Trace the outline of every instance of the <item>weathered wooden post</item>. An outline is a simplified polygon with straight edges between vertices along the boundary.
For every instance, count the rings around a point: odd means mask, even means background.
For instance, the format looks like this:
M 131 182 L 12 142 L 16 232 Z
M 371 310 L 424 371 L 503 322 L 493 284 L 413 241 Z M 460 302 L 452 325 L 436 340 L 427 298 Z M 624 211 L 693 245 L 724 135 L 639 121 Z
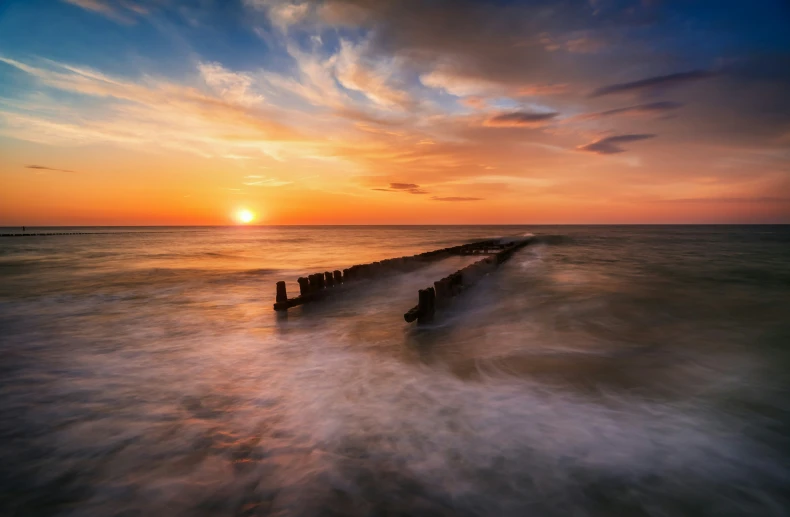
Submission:
M 337 270 L 333 270 L 334 281 L 335 285 L 339 285 L 343 283 L 343 279 L 341 271 Z
M 276 284 L 276 302 L 274 305 L 274 309 L 278 311 L 283 311 L 287 310 L 288 306 L 288 300 L 285 281 L 278 281 Z
M 418 301 L 419 311 L 417 317 L 418 323 L 426 323 L 433 320 L 435 313 L 435 292 L 433 287 L 432 287 L 419 291 L 419 303 Z
M 446 304 L 450 296 L 447 287 L 447 280 L 448 279 L 444 278 L 434 282 L 434 287 L 436 302 L 437 305 L 442 305 Z
M 309 294 L 310 292 L 309 279 L 304 277 L 301 277 L 297 279 L 300 287 L 300 294 L 301 296 L 305 296 Z
M 322 288 L 321 281 L 318 274 L 312 274 L 308 276 L 309 280 L 310 293 L 316 293 L 320 292 Z
M 324 274 L 326 288 L 334 286 L 334 278 L 332 273 L 327 271 Z
M 276 302 L 286 302 L 288 298 L 286 288 L 286 281 L 278 281 L 276 284 Z

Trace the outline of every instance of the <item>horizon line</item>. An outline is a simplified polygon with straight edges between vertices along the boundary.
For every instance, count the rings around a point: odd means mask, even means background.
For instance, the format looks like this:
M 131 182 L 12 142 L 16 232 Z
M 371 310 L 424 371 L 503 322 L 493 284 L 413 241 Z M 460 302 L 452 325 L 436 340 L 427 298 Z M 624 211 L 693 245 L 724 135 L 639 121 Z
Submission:
M 73 225 L 0 225 L 4 229 L 18 229 L 23 227 L 27 229 L 42 228 L 260 228 L 283 227 L 413 227 L 440 226 L 450 227 L 467 226 L 599 226 L 790 226 L 790 222 L 762 222 L 756 223 L 748 222 L 698 223 L 690 222 L 688 223 L 461 223 L 457 224 L 437 223 L 416 224 L 402 223 L 372 224 L 282 224 L 261 225 L 243 224 L 213 225 L 87 225 L 83 224 Z

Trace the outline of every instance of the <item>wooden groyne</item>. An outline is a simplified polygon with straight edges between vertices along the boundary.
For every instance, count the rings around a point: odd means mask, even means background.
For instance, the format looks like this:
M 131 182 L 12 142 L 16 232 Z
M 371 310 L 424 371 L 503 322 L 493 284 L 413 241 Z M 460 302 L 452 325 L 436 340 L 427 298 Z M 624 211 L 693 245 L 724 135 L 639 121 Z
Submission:
M 418 291 L 418 304 L 403 315 L 406 322 L 428 323 L 434 319 L 437 309 L 449 305 L 451 299 L 457 296 L 476 283 L 483 277 L 510 258 L 517 250 L 529 244 L 531 239 L 519 240 L 484 251 L 492 255 L 467 266 L 435 282 L 433 286 Z M 472 255 L 479 253 L 463 253 Z
M 92 235 L 96 234 L 111 233 L 109 232 L 58 232 L 36 233 L 30 233 L 27 232 L 23 233 L 4 233 L 0 234 L 0 237 L 22 237 L 43 236 L 66 235 Z
M 419 297 L 420 303 L 405 314 L 406 321 L 410 322 L 416 320 L 423 322 L 431 320 L 435 313 L 438 292 L 439 303 L 444 304 L 445 300 L 459 293 L 479 278 L 506 260 L 518 249 L 528 244 L 530 240 L 502 243 L 498 240 L 487 240 L 430 251 L 415 255 L 388 259 L 365 264 L 358 264 L 346 269 L 314 273 L 298 279 L 300 294 L 289 299 L 285 281 L 276 282 L 276 299 L 273 307 L 275 311 L 286 311 L 291 308 L 321 299 L 331 293 L 340 291 L 346 285 L 361 281 L 382 278 L 393 274 L 410 272 L 432 262 L 452 256 L 479 256 L 483 255 L 487 257 L 437 282 L 426 290 L 420 290 Z
M 0 237 L 33 237 L 52 236 L 75 235 L 125 235 L 148 234 L 182 233 L 177 231 L 159 230 L 150 231 L 136 230 L 132 230 L 130 231 L 113 231 L 91 232 L 44 232 L 4 233 L 0 233 Z
M 298 279 L 300 292 L 299 296 L 288 298 L 285 281 L 276 282 L 276 299 L 274 305 L 274 310 L 281 311 L 320 299 L 329 293 L 338 291 L 339 287 L 356 282 L 384 277 L 392 274 L 412 271 L 432 262 L 456 255 L 473 255 L 489 253 L 502 250 L 502 245 L 496 240 L 487 240 L 430 251 L 415 255 L 388 259 L 365 264 L 358 264 L 346 269 L 315 273 Z

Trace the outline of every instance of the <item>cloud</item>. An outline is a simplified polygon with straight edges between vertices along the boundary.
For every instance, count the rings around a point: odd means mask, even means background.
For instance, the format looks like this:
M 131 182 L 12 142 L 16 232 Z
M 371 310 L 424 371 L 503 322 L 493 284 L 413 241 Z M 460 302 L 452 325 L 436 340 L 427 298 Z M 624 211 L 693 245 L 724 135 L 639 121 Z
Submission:
M 29 103 L 18 103 L 18 109 L 0 109 L 0 114 L 18 137 L 33 141 L 57 144 L 111 142 L 133 145 L 154 145 L 192 151 L 203 156 L 237 154 L 231 150 L 254 146 L 266 154 L 275 153 L 288 142 L 305 141 L 304 136 L 278 120 L 287 118 L 279 108 L 266 106 L 249 107 L 244 102 L 249 96 L 244 87 L 221 75 L 230 73 L 215 66 L 203 69 L 216 79 L 213 83 L 219 93 L 213 96 L 195 88 L 147 77 L 137 80 L 109 76 L 90 69 L 49 61 L 47 67 L 38 67 L 0 56 L 0 61 L 30 74 L 43 86 L 84 96 L 84 102 L 65 105 L 45 95 Z M 79 109 L 85 101 L 102 107 L 93 115 Z
M 390 183 L 390 189 L 403 190 L 418 189 L 420 185 L 408 183 Z
M 130 24 L 135 22 L 136 17 L 149 14 L 149 8 L 139 2 L 128 0 L 113 2 L 106 0 L 62 0 L 65 2 L 95 13 L 100 14 L 120 23 Z
M 198 64 L 198 69 L 206 84 L 210 87 L 221 97 L 232 103 L 237 103 L 244 106 L 253 106 L 264 102 L 264 97 L 260 94 L 252 92 L 253 79 L 249 74 L 234 72 L 228 70 L 218 63 L 206 63 L 202 62 Z
M 435 196 L 430 199 L 437 201 L 454 202 L 478 201 L 485 199 L 484 198 L 474 197 L 462 197 L 458 196 L 440 197 Z
M 504 93 L 504 87 L 499 83 L 485 78 L 469 76 L 463 73 L 455 71 L 448 67 L 440 67 L 428 73 L 421 75 L 419 79 L 422 84 L 428 87 L 445 91 L 450 94 L 458 97 L 486 95 L 494 95 Z
M 657 135 L 651 134 L 626 134 L 624 135 L 610 136 L 576 148 L 582 151 L 592 152 L 598 154 L 614 154 L 623 152 L 626 150 L 616 145 L 619 144 L 633 142 L 655 137 Z
M 406 192 L 412 194 L 426 194 L 430 193 L 422 189 L 421 189 L 419 185 L 410 183 L 390 183 L 388 188 L 373 188 L 372 190 L 380 191 L 393 192 Z
M 244 181 L 243 183 L 245 186 L 268 187 L 276 187 L 288 185 L 294 182 L 280 180 L 273 178 L 265 178 L 261 176 L 255 175 L 247 176 L 244 178 L 252 181 Z
M 790 204 L 790 197 L 760 196 L 754 197 L 711 197 L 665 199 L 660 202 L 671 203 L 749 203 Z
M 364 45 L 354 45 L 347 41 L 341 41 L 341 48 L 336 56 L 334 72 L 338 82 L 348 89 L 360 92 L 373 102 L 384 107 L 395 107 L 408 108 L 414 104 L 409 95 L 404 91 L 391 87 L 389 83 L 393 72 L 396 67 L 391 60 L 381 61 L 375 64 L 366 63 L 363 57 L 364 51 Z
M 600 38 L 589 35 L 578 34 L 578 35 L 571 34 L 558 37 L 553 37 L 547 34 L 543 34 L 539 41 L 547 51 L 564 51 L 572 53 L 587 54 L 591 54 L 599 52 L 608 46 L 607 42 Z
M 488 103 L 484 97 L 476 96 L 470 96 L 463 98 L 460 102 L 467 107 L 480 110 L 484 109 L 488 107 Z
M 544 124 L 550 121 L 560 114 L 556 112 L 547 112 L 541 113 L 521 111 L 501 113 L 487 119 L 484 123 L 485 126 L 492 127 L 536 127 Z
M 681 108 L 684 104 L 670 101 L 660 101 L 656 102 L 636 105 L 627 107 L 608 110 L 600 112 L 582 115 L 578 118 L 587 119 L 595 119 L 618 115 L 648 115 L 661 114 Z
M 521 87 L 515 92 L 519 96 L 542 96 L 553 95 L 561 93 L 567 93 L 570 89 L 570 85 L 566 83 L 560 84 L 538 84 Z
M 419 77 L 421 83 L 425 86 L 443 91 L 458 97 L 465 97 L 474 103 L 476 99 L 482 99 L 486 97 L 507 96 L 543 96 L 554 95 L 567 92 L 571 87 L 567 84 L 525 84 L 521 82 L 515 84 L 511 84 L 458 69 L 457 66 L 441 65 L 430 72 L 423 74 Z
M 44 170 L 62 172 L 72 173 L 77 172 L 72 170 L 54 168 L 38 165 L 26 165 L 25 168 L 39 170 Z
M 695 71 L 682 72 L 666 75 L 652 77 L 632 82 L 613 84 L 596 89 L 588 96 L 597 97 L 614 94 L 637 92 L 662 88 L 672 87 L 713 77 L 715 73 L 705 70 L 693 70 Z

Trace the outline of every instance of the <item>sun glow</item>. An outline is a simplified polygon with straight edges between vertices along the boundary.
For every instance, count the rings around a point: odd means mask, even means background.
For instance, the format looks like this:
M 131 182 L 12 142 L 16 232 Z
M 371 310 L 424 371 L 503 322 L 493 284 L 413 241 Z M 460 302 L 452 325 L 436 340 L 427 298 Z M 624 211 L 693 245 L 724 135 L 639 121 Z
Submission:
M 235 217 L 238 223 L 243 224 L 247 224 L 251 222 L 255 219 L 255 214 L 247 209 L 241 209 L 237 211 Z

